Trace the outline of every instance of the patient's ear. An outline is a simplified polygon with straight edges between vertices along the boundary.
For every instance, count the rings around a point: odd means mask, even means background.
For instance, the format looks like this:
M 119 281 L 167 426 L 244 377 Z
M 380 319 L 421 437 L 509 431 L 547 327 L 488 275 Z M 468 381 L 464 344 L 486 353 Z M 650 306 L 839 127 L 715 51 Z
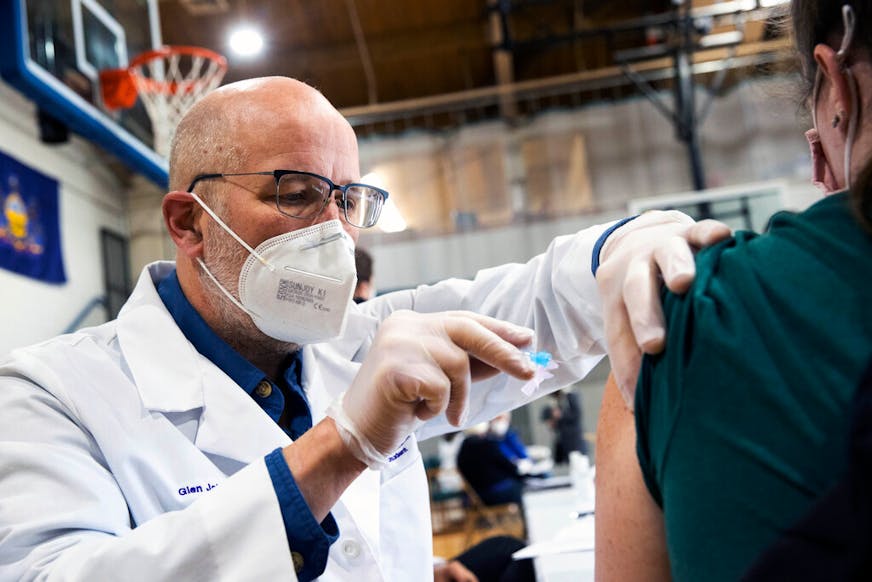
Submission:
M 200 221 L 203 214 L 202 209 L 189 192 L 174 191 L 165 195 L 162 204 L 162 210 L 167 231 L 181 253 L 190 258 L 202 256 L 203 241 Z
M 842 131 L 846 131 L 852 108 L 858 104 L 853 104 L 846 74 L 835 50 L 830 46 L 823 44 L 818 44 L 814 50 L 814 57 L 818 67 L 825 79 L 819 95 L 815 96 L 830 116 L 823 121 L 827 123 L 837 115 Z

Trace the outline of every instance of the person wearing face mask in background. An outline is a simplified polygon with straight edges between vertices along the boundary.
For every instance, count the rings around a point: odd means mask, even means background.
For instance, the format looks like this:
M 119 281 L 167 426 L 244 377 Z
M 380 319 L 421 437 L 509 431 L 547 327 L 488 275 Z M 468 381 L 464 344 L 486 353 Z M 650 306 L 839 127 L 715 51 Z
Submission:
M 540 458 L 536 460 L 532 459 L 520 436 L 511 426 L 511 412 L 505 412 L 492 419 L 489 424 L 489 434 L 498 442 L 500 450 L 504 456 L 516 465 L 520 474 L 527 476 L 544 477 L 548 475 L 554 464 L 552 458 Z
M 690 247 L 718 239 L 726 228 L 665 212 L 557 238 L 546 252 L 526 263 L 485 270 L 472 281 L 454 280 L 375 298 L 355 308 L 351 300 L 355 284 L 354 249 L 359 229 L 373 226 L 389 193 L 361 183 L 356 139 L 352 127 L 320 93 L 302 82 L 276 77 L 243 81 L 220 88 L 195 104 L 178 125 L 169 160 L 171 190 L 162 200 L 165 225 L 176 246 L 176 261 L 149 264 L 116 321 L 13 352 L 0 368 L 0 579 L 90 580 L 425 580 L 433 576 L 427 483 L 417 441 L 475 423 L 530 400 L 520 389 L 535 374 L 529 358 L 520 351 L 537 334 L 537 348 L 550 351 L 563 362 L 540 394 L 584 376 L 604 354 L 605 337 L 633 336 L 629 322 L 633 312 L 650 322 L 643 338 L 658 337 L 657 305 L 630 293 L 604 327 L 594 273 L 599 262 L 609 276 L 607 295 L 620 294 L 631 260 L 664 264 L 664 278 L 678 289 L 694 276 Z
M 521 461 L 529 461 L 529 457 L 526 448 L 515 430 L 511 428 L 511 412 L 505 412 L 492 419 L 489 424 L 489 429 L 490 433 L 499 443 L 500 449 L 504 456 L 513 462 L 517 464 Z
M 644 359 L 639 375 L 634 417 L 611 379 L 606 391 L 597 434 L 596 577 L 602 580 L 867 580 L 872 567 L 872 279 L 872 1 L 793 0 L 790 10 L 814 127 L 807 135 L 812 148 L 813 179 L 828 195 L 801 214 L 780 213 L 772 218 L 767 234 L 742 233 L 697 255 L 697 280 L 684 297 L 667 293 L 663 303 L 669 331 L 665 353 Z M 626 377 L 635 371 L 615 370 Z

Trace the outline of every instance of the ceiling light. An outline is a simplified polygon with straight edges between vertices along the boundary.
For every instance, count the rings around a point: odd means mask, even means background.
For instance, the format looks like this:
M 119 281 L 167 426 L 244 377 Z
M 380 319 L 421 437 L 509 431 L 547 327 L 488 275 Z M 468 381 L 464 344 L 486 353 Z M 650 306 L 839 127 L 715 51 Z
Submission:
M 238 29 L 231 34 L 230 39 L 230 46 L 234 53 L 240 56 L 252 56 L 261 52 L 264 43 L 263 38 L 259 32 L 253 28 L 247 27 Z

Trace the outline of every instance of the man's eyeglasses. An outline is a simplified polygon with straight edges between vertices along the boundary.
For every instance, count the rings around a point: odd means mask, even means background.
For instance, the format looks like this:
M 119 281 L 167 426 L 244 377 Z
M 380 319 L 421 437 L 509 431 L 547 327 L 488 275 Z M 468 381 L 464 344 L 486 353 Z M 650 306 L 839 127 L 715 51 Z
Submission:
M 292 218 L 307 219 L 317 217 L 332 199 L 332 193 L 338 190 L 341 194 L 341 205 L 346 221 L 353 226 L 360 228 L 368 228 L 375 225 L 389 193 L 377 187 L 359 183 L 351 183 L 344 185 L 337 185 L 327 178 L 313 173 L 290 170 L 275 170 L 270 172 L 202 174 L 195 177 L 188 189 L 191 193 L 198 181 L 220 178 L 256 175 L 270 175 L 274 177 L 276 188 L 275 200 L 278 211 Z

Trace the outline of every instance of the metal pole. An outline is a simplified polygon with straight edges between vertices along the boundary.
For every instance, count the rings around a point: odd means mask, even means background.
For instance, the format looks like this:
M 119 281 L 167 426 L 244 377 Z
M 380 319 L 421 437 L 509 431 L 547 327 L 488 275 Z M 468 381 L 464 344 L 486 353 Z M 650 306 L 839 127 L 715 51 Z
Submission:
M 678 137 L 687 145 L 693 187 L 696 191 L 705 189 L 705 178 L 698 138 L 696 118 L 692 67 L 690 61 L 690 56 L 693 49 L 691 35 L 693 23 L 690 14 L 690 2 L 686 0 L 684 4 L 685 9 L 678 21 L 679 26 L 680 42 L 675 55 L 677 81 L 676 94 L 676 114 L 679 120 L 678 127 Z
M 676 66 L 678 86 L 677 103 L 678 130 L 679 138 L 687 145 L 693 187 L 696 191 L 705 189 L 705 179 L 698 139 L 698 131 L 695 115 L 695 105 L 693 81 L 688 52 L 681 46 L 676 55 Z

